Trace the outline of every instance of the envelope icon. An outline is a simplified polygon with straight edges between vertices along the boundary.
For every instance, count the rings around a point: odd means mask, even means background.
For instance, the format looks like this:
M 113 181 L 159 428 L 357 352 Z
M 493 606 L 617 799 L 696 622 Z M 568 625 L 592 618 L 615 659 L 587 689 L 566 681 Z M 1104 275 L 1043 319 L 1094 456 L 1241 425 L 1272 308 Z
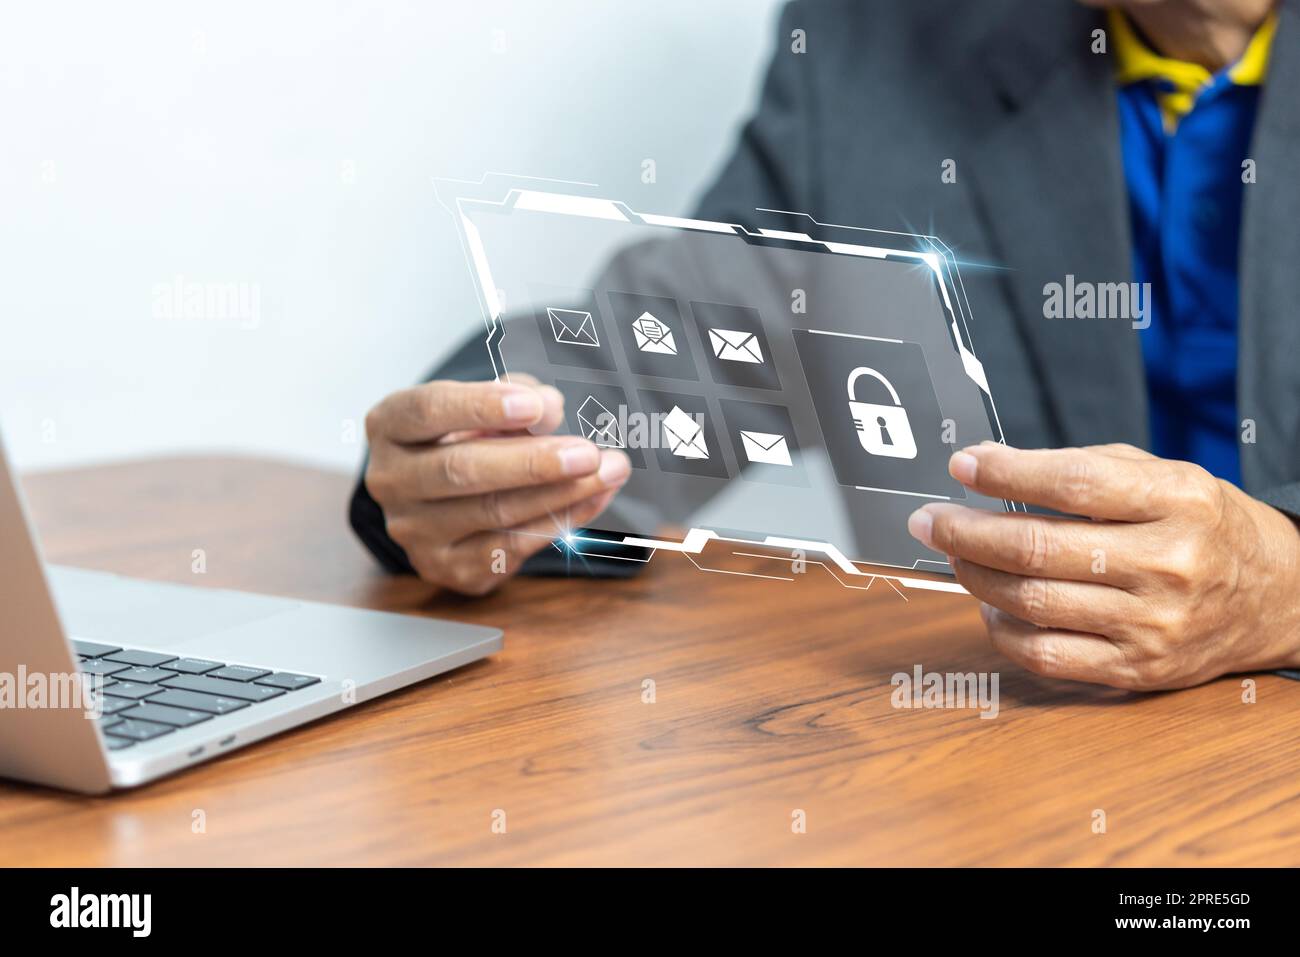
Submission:
M 793 466 L 786 437 L 784 435 L 753 431 L 740 430 L 743 451 L 750 462 L 791 467 Z
M 671 412 L 662 419 L 662 426 L 665 443 L 673 455 L 689 459 L 708 459 L 709 455 L 702 425 L 691 415 L 675 405 Z
M 632 324 L 637 350 L 648 353 L 678 355 L 673 333 L 669 327 L 648 312 L 643 312 Z
M 626 448 L 617 417 L 594 396 L 588 395 L 578 409 L 577 414 L 581 435 L 598 446 L 609 448 Z
M 547 307 L 547 313 L 555 341 L 560 343 L 596 347 L 600 345 L 593 314 L 589 311 Z
M 722 329 L 709 329 L 710 342 L 714 355 L 721 360 L 762 364 L 764 360 L 758 338 L 751 332 Z

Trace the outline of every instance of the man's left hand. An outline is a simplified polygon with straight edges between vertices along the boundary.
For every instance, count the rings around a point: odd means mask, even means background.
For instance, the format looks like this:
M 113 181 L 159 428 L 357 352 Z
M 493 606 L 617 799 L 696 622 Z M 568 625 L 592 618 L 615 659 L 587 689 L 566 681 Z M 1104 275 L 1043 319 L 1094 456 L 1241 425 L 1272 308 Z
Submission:
M 926 505 L 909 518 L 909 531 L 925 545 L 948 555 L 958 580 L 984 603 L 981 610 L 994 647 L 1030 670 L 1048 676 L 1144 690 L 1188 687 L 1228 673 L 1295 667 L 1300 663 L 1300 531 L 1291 519 L 1193 464 L 1161 459 L 1126 444 L 1053 450 L 1020 450 L 989 442 L 953 454 L 949 472 L 967 488 L 988 496 L 1041 506 L 1079 518 L 994 513 L 947 503 Z

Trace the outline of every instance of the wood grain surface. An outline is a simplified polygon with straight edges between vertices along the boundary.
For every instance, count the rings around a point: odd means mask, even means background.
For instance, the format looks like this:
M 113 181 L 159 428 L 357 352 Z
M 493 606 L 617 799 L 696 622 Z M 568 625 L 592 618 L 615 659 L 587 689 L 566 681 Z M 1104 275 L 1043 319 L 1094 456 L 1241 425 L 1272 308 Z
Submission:
M 661 552 L 635 581 L 517 580 L 487 600 L 462 600 L 379 572 L 346 528 L 347 476 L 262 460 L 191 457 L 32 475 L 24 483 L 49 560 L 146 577 L 480 622 L 506 629 L 504 653 L 132 792 L 91 799 L 0 781 L 0 863 L 7 865 L 580 865 L 867 865 L 1300 864 L 1300 683 L 1257 675 L 1257 703 L 1243 704 L 1241 677 L 1183 692 L 1145 696 L 1039 679 L 1000 659 L 985 642 L 974 602 L 965 596 L 843 587 L 816 565 L 786 581 L 700 571 L 684 556 Z M 896 709 L 889 679 L 919 664 L 928 672 L 999 672 L 1000 711 L 992 720 L 973 709 Z M 780 575 L 788 565 L 721 552 L 704 556 L 717 567 Z M 207 573 L 190 571 L 194 548 L 206 550 Z M 192 833 L 195 810 L 205 813 L 206 832 Z M 1106 833 L 1093 833 L 1097 810 L 1106 814 Z

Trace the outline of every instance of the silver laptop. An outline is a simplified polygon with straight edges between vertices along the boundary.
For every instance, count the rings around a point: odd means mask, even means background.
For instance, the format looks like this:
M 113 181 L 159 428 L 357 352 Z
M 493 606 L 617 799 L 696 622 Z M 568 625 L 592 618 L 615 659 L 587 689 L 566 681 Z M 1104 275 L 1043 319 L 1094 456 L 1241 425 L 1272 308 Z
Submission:
M 0 776 L 90 793 L 133 787 L 486 656 L 502 648 L 502 631 L 485 627 L 222 590 L 149 582 L 104 573 L 44 565 L 14 476 L 0 444 Z

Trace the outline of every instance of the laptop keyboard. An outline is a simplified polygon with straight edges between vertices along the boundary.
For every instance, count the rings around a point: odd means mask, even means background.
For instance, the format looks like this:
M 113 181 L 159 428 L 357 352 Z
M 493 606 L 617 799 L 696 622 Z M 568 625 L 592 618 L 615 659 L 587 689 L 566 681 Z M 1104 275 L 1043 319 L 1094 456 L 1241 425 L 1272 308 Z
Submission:
M 243 709 L 319 683 L 318 677 L 137 650 L 81 640 L 72 640 L 82 672 L 104 677 L 102 716 L 97 719 L 109 750 L 116 751 Z

